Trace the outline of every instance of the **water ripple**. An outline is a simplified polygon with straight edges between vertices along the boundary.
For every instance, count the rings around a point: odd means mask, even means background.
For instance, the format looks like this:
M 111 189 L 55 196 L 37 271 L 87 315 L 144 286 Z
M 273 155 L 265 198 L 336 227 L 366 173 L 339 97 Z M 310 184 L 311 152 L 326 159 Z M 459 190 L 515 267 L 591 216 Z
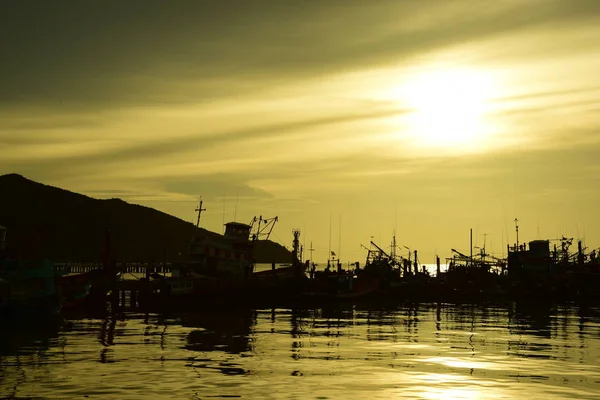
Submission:
M 600 398 L 600 310 L 564 306 L 533 308 L 512 304 L 505 307 L 456 306 L 448 304 L 421 304 L 382 310 L 359 309 L 355 307 L 308 310 L 243 310 L 228 314 L 211 313 L 178 315 L 136 314 L 110 315 L 100 318 L 76 317 L 34 332 L 17 328 L 2 332 L 0 352 L 0 398 L 21 399 L 112 399 L 166 398 L 173 399 L 240 398 L 386 399 L 392 397 L 423 399 L 493 399 L 522 398 L 535 399 Z

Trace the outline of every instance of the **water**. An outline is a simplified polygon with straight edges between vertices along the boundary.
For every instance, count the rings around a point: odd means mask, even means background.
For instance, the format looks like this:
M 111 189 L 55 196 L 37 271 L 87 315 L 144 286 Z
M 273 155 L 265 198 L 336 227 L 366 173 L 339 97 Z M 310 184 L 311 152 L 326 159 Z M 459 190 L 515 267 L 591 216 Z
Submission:
M 0 398 L 79 399 L 188 399 L 224 398 L 371 399 L 405 398 L 426 399 L 491 399 L 514 398 L 539 399 L 600 398 L 600 309 L 563 306 L 535 308 L 512 304 L 504 306 L 467 306 L 423 304 L 380 309 L 362 309 L 355 306 L 318 310 L 298 311 L 282 309 L 171 315 L 125 313 L 114 316 L 67 315 L 64 321 L 40 323 L 35 327 L 2 327 L 0 351 Z

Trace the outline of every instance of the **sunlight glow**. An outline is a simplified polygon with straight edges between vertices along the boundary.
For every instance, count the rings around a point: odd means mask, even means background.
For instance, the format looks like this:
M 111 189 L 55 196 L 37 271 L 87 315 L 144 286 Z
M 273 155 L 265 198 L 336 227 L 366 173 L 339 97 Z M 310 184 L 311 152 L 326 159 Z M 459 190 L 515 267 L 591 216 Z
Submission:
M 422 395 L 423 398 L 428 399 L 450 400 L 459 399 L 470 400 L 481 399 L 485 398 L 482 392 L 476 387 L 465 387 L 463 388 L 424 388 L 425 390 Z
M 496 87 L 491 75 L 479 70 L 445 69 L 441 70 L 428 71 L 419 74 L 405 84 L 398 91 L 397 98 L 405 104 L 411 111 L 405 121 L 404 127 L 411 142 L 420 147 L 472 150 L 481 148 L 486 145 L 493 132 L 493 126 L 487 121 L 486 117 L 490 111 L 491 101 L 497 93 Z

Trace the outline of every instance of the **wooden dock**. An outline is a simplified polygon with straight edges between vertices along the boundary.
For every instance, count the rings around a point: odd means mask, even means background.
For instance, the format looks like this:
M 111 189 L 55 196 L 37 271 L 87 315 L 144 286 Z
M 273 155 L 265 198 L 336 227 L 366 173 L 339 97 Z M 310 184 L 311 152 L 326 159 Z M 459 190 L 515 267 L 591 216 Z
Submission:
M 150 294 L 156 290 L 161 288 L 161 282 L 157 281 L 151 281 L 144 279 L 121 279 L 117 281 L 116 286 L 113 290 L 113 294 L 112 299 L 113 307 L 117 307 L 121 309 L 137 309 L 140 305 L 140 300 L 142 296 Z
M 171 263 L 157 262 L 121 262 L 116 264 L 116 271 L 123 273 L 141 274 L 152 273 L 164 274 L 171 272 Z M 54 266 L 57 271 L 67 274 L 72 274 L 85 273 L 97 270 L 103 269 L 104 267 L 103 263 L 97 262 L 64 262 L 60 263 L 55 263 Z

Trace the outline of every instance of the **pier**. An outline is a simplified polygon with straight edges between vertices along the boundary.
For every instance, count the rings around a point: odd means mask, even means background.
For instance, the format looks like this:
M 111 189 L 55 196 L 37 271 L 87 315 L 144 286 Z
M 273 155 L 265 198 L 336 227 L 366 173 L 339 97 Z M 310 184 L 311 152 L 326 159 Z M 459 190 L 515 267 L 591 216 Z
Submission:
M 55 271 L 63 275 L 83 275 L 98 272 L 102 274 L 106 271 L 108 280 L 100 279 L 97 286 L 93 284 L 93 290 L 97 290 L 93 300 L 99 304 L 105 304 L 106 299 L 110 301 L 113 307 L 136 309 L 139 305 L 140 298 L 160 288 L 160 282 L 147 279 L 152 274 L 165 275 L 171 273 L 172 264 L 163 262 L 127 262 L 113 263 L 108 269 L 105 263 L 79 261 L 81 262 L 60 262 L 54 264 Z
M 163 274 L 172 272 L 171 271 L 172 264 L 168 262 L 120 262 L 116 264 L 116 271 L 123 273 L 141 274 L 154 273 Z M 86 273 L 102 269 L 104 268 L 104 264 L 100 262 L 60 262 L 54 264 L 55 270 L 64 274 L 75 274 Z

